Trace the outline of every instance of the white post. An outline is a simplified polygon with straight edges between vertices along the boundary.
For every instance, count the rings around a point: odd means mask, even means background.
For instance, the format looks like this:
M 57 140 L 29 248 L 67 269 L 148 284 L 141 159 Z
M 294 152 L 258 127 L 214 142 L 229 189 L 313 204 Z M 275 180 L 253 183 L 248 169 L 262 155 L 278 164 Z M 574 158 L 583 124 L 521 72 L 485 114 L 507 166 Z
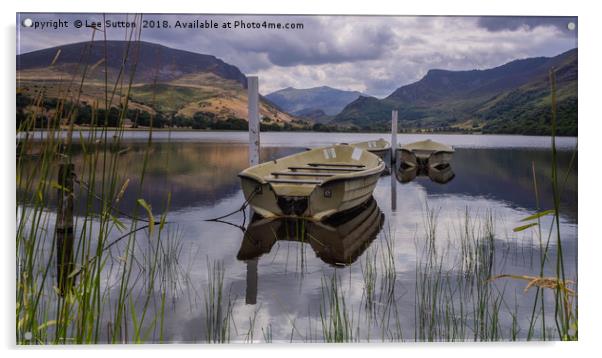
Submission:
M 251 167 L 260 163 L 260 131 L 259 108 L 258 81 L 258 76 L 247 76 L 248 90 L 248 114 L 249 136 L 249 163 Z
M 391 161 L 393 164 L 396 163 L 397 143 L 398 120 L 398 113 L 397 109 L 392 111 L 391 126 Z

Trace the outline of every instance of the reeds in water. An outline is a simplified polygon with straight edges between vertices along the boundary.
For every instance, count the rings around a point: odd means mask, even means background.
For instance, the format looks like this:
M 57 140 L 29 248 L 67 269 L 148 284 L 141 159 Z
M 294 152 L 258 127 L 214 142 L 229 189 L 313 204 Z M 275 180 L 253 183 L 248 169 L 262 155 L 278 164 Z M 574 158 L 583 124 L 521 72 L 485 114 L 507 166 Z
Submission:
M 232 315 L 233 303 L 229 294 L 224 293 L 224 278 L 225 270 L 222 262 L 217 261 L 212 263 L 208 261 L 207 266 L 208 283 L 205 289 L 205 301 L 204 305 L 205 315 L 205 340 L 209 343 L 226 343 L 230 341 Z
M 142 197 L 142 189 L 152 138 L 151 128 L 137 188 L 129 186 L 130 179 L 122 176 L 122 141 L 130 91 L 135 72 L 140 35 L 139 29 L 127 32 L 128 44 L 114 84 L 108 82 L 109 68 L 105 60 L 104 102 L 93 102 L 91 127 L 85 133 L 75 130 L 74 122 L 81 104 L 80 99 L 89 71 L 88 59 L 97 30 L 93 30 L 91 42 L 84 48 L 79 65 L 72 78 L 55 85 L 60 94 L 53 112 L 42 131 L 43 141 L 33 140 L 37 134 L 36 121 L 48 92 L 45 85 L 40 86 L 30 107 L 34 109 L 17 130 L 18 151 L 17 166 L 16 301 L 16 339 L 18 344 L 55 344 L 110 343 L 157 341 L 163 340 L 163 319 L 166 297 L 173 288 L 167 282 L 173 282 L 177 272 L 178 238 L 166 231 L 166 212 L 157 219 Z M 119 209 L 126 192 L 137 198 L 140 205 L 129 214 Z M 107 128 L 109 109 L 119 109 L 119 125 L 110 132 Z M 68 177 L 56 175 L 60 168 L 69 168 Z M 61 200 L 58 213 L 54 206 L 57 195 Z M 103 41 L 96 41 L 94 46 L 103 46 Z

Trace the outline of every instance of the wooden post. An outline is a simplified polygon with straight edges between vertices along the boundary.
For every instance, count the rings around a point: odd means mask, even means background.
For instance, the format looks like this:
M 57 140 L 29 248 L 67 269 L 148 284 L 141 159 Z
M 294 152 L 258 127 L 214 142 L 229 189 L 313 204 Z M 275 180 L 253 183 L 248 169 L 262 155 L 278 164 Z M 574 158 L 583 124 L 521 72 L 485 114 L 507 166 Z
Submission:
M 70 289 L 73 278 L 69 278 L 69 274 L 74 271 L 73 252 L 74 237 L 73 228 L 73 187 L 74 165 L 70 163 L 63 163 L 59 165 L 58 180 L 59 187 L 57 191 L 58 200 L 57 205 L 57 215 L 55 228 L 56 242 L 57 270 L 57 284 L 60 293 L 63 297 Z
M 246 261 L 247 268 L 246 279 L 246 301 L 245 299 L 246 304 L 256 304 L 257 298 L 258 271 L 258 258 L 254 258 Z
M 247 76 L 248 92 L 248 114 L 249 136 L 249 163 L 251 167 L 260 163 L 260 130 L 259 107 L 258 78 L 257 76 Z
M 397 143 L 398 120 L 398 113 L 397 109 L 392 111 L 391 126 L 391 163 L 394 164 L 396 163 Z M 395 166 L 393 166 L 392 170 L 396 170 Z

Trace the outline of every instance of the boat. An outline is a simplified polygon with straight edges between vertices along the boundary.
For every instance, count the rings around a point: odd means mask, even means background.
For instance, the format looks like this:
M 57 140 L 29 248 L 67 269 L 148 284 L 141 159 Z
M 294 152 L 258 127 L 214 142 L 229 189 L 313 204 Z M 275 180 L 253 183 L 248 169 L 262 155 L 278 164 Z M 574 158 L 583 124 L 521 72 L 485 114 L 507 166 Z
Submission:
M 241 261 L 247 261 L 255 259 L 271 251 L 277 241 L 292 241 L 310 245 L 318 258 L 329 265 L 338 266 L 346 266 L 356 261 L 377 236 L 383 227 L 384 215 L 372 197 L 367 202 L 351 210 L 333 216 L 320 222 L 298 218 L 264 218 L 255 216 L 245 232 L 237 257 Z
M 289 216 L 308 218 L 315 220 L 322 220 L 337 213 L 351 209 L 365 202 L 370 198 L 378 180 L 385 167 L 384 161 L 370 152 L 348 145 L 335 145 L 327 147 L 314 149 L 267 162 L 248 168 L 238 174 L 241 180 L 242 189 L 246 200 L 255 212 L 266 218 Z
M 390 143 L 384 139 L 380 138 L 381 139 L 375 140 L 349 143 L 349 145 L 362 149 L 366 150 L 378 156 L 384 160 L 386 155 L 390 150 Z
M 406 183 L 413 181 L 417 177 L 429 177 L 431 181 L 441 184 L 445 184 L 451 181 L 455 176 L 451 166 L 449 163 L 442 163 L 435 166 L 417 166 L 401 165 L 396 171 L 396 177 L 399 182 Z
M 455 150 L 450 146 L 427 139 L 427 140 L 420 141 L 399 146 L 398 151 L 401 151 L 400 158 L 401 165 L 412 166 L 425 166 L 433 167 L 442 164 L 449 163 Z

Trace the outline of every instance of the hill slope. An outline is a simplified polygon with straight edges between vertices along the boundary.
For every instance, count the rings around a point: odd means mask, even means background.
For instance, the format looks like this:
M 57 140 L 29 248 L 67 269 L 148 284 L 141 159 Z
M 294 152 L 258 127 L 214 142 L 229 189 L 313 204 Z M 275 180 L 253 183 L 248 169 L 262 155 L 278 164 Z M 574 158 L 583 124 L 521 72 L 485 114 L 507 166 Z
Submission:
M 215 122 L 234 121 L 239 127 L 244 126 L 247 116 L 246 76 L 237 68 L 213 56 L 174 49 L 164 46 L 147 42 L 106 41 L 106 51 L 104 41 L 69 44 L 23 54 L 17 56 L 17 91 L 23 98 L 19 102 L 27 106 L 27 98 L 32 99 L 43 87 L 46 100 L 51 103 L 59 98 L 66 98 L 72 102 L 77 102 L 76 93 L 85 70 L 85 78 L 78 103 L 89 108 L 79 113 L 86 113 L 95 102 L 100 109 L 104 107 L 106 92 L 111 93 L 117 83 L 115 95 L 111 102 L 114 108 L 125 102 L 129 82 L 132 81 L 128 104 L 129 109 L 143 112 L 142 118 L 148 118 L 150 114 L 157 114 L 156 126 L 167 124 L 167 119 L 176 117 L 175 125 L 192 126 L 197 122 L 203 122 L 205 127 Z M 269 122 L 282 124 L 296 121 L 295 117 L 281 111 L 267 101 L 261 99 L 260 114 Z M 87 124 L 85 119 L 77 120 L 79 124 Z M 140 125 L 147 125 L 148 120 L 141 120 Z M 105 75 L 108 83 L 105 87 Z
M 101 71 L 92 73 L 92 77 L 97 77 L 105 66 L 104 61 L 106 52 L 106 65 L 111 69 L 120 69 L 126 54 L 125 73 L 131 73 L 135 64 L 134 83 L 151 83 L 156 79 L 159 83 L 175 79 L 183 75 L 201 72 L 212 73 L 221 78 L 238 82 L 246 87 L 246 76 L 236 67 L 226 63 L 214 56 L 179 50 L 156 44 L 143 41 L 107 41 L 105 46 L 105 41 L 94 41 L 69 44 L 26 53 L 17 56 L 17 71 L 22 71 L 49 67 L 60 49 L 58 57 L 52 67 L 57 70 L 73 73 L 78 65 L 87 65 L 92 66 L 102 61 L 97 68 Z
M 267 95 L 266 98 L 288 113 L 300 115 L 321 110 L 327 115 L 335 115 L 341 111 L 345 106 L 359 97 L 362 93 L 355 91 L 346 91 L 325 86 L 303 89 L 298 89 L 290 87 L 276 91 Z
M 431 70 L 419 81 L 399 88 L 383 100 L 362 97 L 351 103 L 333 119 L 331 123 L 351 125 L 368 128 L 388 125 L 391 109 L 398 109 L 401 127 L 436 128 L 471 128 L 493 133 L 548 134 L 550 117 L 548 72 L 552 68 L 556 68 L 558 88 L 559 130 L 563 135 L 577 135 L 577 50 L 575 49 L 551 58 L 540 57 L 513 61 L 495 68 L 484 70 L 460 71 Z

